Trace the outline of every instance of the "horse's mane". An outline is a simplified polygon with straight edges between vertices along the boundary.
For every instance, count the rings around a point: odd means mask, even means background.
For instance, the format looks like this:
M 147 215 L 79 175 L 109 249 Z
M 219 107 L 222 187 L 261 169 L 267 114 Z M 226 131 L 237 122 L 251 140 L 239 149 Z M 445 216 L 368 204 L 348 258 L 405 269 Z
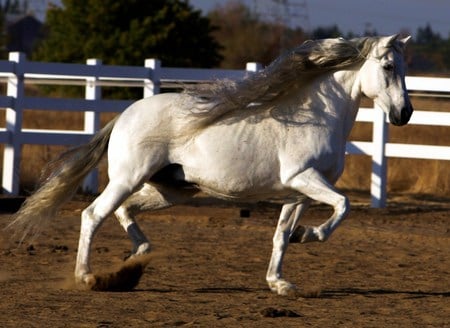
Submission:
M 300 88 L 313 78 L 328 71 L 334 71 L 346 68 L 361 62 L 368 56 L 373 44 L 378 41 L 379 37 L 365 37 L 346 40 L 342 38 L 307 41 L 299 46 L 275 59 L 271 64 L 261 71 L 253 73 L 238 81 L 228 80 L 218 80 L 212 83 L 195 85 L 186 88 L 184 92 L 193 97 L 192 113 L 199 116 L 217 117 L 223 114 L 237 110 L 249 108 L 253 103 L 264 104 L 270 103 L 281 96 L 295 84 Z

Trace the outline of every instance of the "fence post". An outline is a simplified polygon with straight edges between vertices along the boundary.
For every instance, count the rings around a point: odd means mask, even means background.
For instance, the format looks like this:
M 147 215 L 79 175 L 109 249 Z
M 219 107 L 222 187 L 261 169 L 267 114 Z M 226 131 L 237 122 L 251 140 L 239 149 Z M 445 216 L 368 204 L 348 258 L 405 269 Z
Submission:
M 154 95 L 160 93 L 160 87 L 161 65 L 161 61 L 157 59 L 146 59 L 145 62 L 145 67 L 148 68 L 152 69 L 151 74 L 149 74 L 151 78 L 145 80 L 144 83 L 144 88 L 143 97 L 146 98 Z
M 7 78 L 7 96 L 14 98 L 11 107 L 6 108 L 6 129 L 9 134 L 9 141 L 4 145 L 2 184 L 2 191 L 10 195 L 19 195 L 20 169 L 21 150 L 22 146 L 20 136 L 22 127 L 24 88 L 24 65 L 26 61 L 26 57 L 24 53 L 12 52 L 9 55 L 9 61 L 15 62 L 13 76 Z
M 377 208 L 384 208 L 386 205 L 387 171 L 387 158 L 385 155 L 385 147 L 388 140 L 388 126 L 386 122 L 386 114 L 381 109 L 374 106 L 374 113 L 373 130 L 372 141 L 373 147 L 372 162 L 371 185 L 371 206 Z
M 101 91 L 101 87 L 97 84 L 98 78 L 98 74 L 96 71 L 95 76 L 88 77 L 86 80 L 85 95 L 85 100 L 98 100 L 102 98 Z M 100 128 L 100 113 L 95 111 L 86 111 L 84 114 L 84 132 L 94 135 Z M 90 193 L 96 193 L 98 190 L 98 169 L 93 169 L 89 174 L 84 180 L 82 186 L 83 192 Z M 88 59 L 86 63 L 87 65 L 91 65 L 98 66 L 102 65 L 102 61 L 98 59 Z
M 247 62 L 246 65 L 246 71 L 253 72 L 257 72 L 263 68 L 262 65 L 262 64 L 255 62 Z

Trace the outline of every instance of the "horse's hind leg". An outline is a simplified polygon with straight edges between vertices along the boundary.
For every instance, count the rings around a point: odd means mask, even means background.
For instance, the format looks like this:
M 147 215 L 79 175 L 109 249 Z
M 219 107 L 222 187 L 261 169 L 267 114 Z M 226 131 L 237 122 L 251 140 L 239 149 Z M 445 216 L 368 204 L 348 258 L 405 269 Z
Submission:
M 186 190 L 153 185 L 148 183 L 144 183 L 143 187 L 138 191 L 129 197 L 115 212 L 117 219 L 128 235 L 133 244 L 133 248 L 131 256 L 145 254 L 150 251 L 150 245 L 149 241 L 137 224 L 134 218 L 138 213 L 145 211 L 151 211 L 166 208 L 178 204 L 185 203 L 190 200 L 197 191 L 193 189 L 189 190 Z
M 141 189 L 130 196 L 115 212 L 115 214 L 119 222 L 128 235 L 133 244 L 133 248 L 131 256 L 145 254 L 150 251 L 150 245 L 149 241 L 136 222 L 134 218 L 139 212 L 155 210 L 169 207 L 173 205 L 157 188 L 147 183 L 145 183 Z
M 90 248 L 93 237 L 99 227 L 106 217 L 111 213 L 130 195 L 132 188 L 127 187 L 126 184 L 116 183 L 110 181 L 110 182 L 102 193 L 97 197 L 95 201 L 82 212 L 79 243 L 75 271 L 75 278 L 77 282 L 80 282 L 90 286 L 95 282 L 95 278 L 91 273 L 89 262 L 90 258 Z
M 130 212 L 127 207 L 122 205 L 115 211 L 115 215 L 121 225 L 128 235 L 133 244 L 133 248 L 130 256 L 141 255 L 148 253 L 150 250 L 150 242 L 144 234 L 136 222 L 134 218 L 135 212 Z

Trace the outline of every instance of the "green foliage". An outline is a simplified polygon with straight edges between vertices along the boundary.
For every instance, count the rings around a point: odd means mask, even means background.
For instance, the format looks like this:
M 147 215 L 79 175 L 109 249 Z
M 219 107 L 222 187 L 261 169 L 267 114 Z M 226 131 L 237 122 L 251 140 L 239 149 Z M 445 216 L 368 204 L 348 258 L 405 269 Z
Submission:
M 6 1 L 1 0 L 0 3 L 0 10 L 1 10 L 3 14 L 23 14 L 27 12 L 29 5 L 28 0 L 4 0 Z
M 218 53 L 220 46 L 211 35 L 213 29 L 207 18 L 201 16 L 200 12 L 193 9 L 187 1 L 172 0 L 62 0 L 63 8 L 53 7 L 48 10 L 46 23 L 47 37 L 41 41 L 33 55 L 33 60 L 63 62 L 84 62 L 88 58 L 101 58 L 105 64 L 126 65 L 143 65 L 145 58 L 159 58 L 165 66 L 204 67 L 211 67 L 219 64 L 221 58 Z
M 447 75 L 450 73 L 450 38 L 446 39 L 442 38 L 439 33 L 434 32 L 429 24 L 424 27 L 418 27 L 416 35 L 411 45 L 407 48 L 407 52 L 409 59 L 409 71 L 414 74 L 430 73 L 437 74 L 435 73 Z
M 0 58 L 2 59 L 7 57 L 7 53 L 6 48 L 7 47 L 6 42 L 7 44 L 6 39 L 7 41 L 6 34 L 2 31 L 5 31 L 5 14 L 1 9 L 0 11 Z
M 435 33 L 432 29 L 429 23 L 424 27 L 419 27 L 417 30 L 417 34 L 415 40 L 416 44 L 427 45 L 431 45 L 439 43 L 443 40 L 442 39 L 439 33 Z
M 195 67 L 216 67 L 222 59 L 219 53 L 220 46 L 211 35 L 213 28 L 207 18 L 201 16 L 201 12 L 193 9 L 187 1 L 171 0 L 62 0 L 63 7 L 51 7 L 48 11 L 45 25 L 46 36 L 38 45 L 32 56 L 32 60 L 39 61 L 77 63 L 85 63 L 87 58 L 100 58 L 105 65 L 143 65 L 146 58 L 156 58 L 162 61 L 164 66 Z M 142 98 L 142 89 L 117 89 L 103 88 L 103 95 L 107 98 Z M 73 96 L 81 96 L 80 89 L 66 87 L 61 90 L 52 88 L 51 92 Z

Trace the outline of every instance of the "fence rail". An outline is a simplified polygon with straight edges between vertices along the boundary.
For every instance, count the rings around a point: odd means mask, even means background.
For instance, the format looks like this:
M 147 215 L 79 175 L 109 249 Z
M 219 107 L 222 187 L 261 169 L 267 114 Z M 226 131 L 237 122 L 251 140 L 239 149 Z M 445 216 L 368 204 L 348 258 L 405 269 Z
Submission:
M 245 70 L 203 69 L 162 67 L 160 61 L 153 59 L 147 59 L 143 67 L 102 65 L 99 59 L 89 59 L 86 64 L 45 63 L 28 61 L 23 53 L 15 53 L 9 54 L 9 60 L 0 61 L 0 76 L 7 84 L 6 95 L 0 95 L 0 108 L 5 108 L 6 128 L 0 128 L 0 143 L 4 144 L 2 175 L 2 193 L 17 195 L 19 191 L 19 171 L 22 145 L 27 144 L 62 145 L 73 145 L 86 142 L 100 127 L 99 114 L 103 112 L 121 112 L 133 102 L 132 100 L 110 100 L 102 99 L 101 86 L 133 86 L 142 88 L 144 98 L 159 93 L 161 86 L 175 86 L 181 83 L 194 83 L 222 78 L 237 79 L 244 77 L 248 72 L 260 70 L 261 66 L 256 63 L 248 63 Z M 381 110 L 366 108 L 360 108 L 356 121 L 373 123 L 373 134 L 371 142 L 349 141 L 346 148 L 348 154 L 368 155 L 372 157 L 371 187 L 372 207 L 384 207 L 386 202 L 386 170 L 388 157 L 416 158 L 450 160 L 450 146 L 421 145 L 388 143 L 387 117 Z M 84 130 L 74 130 L 22 129 L 22 117 L 24 109 L 31 110 L 58 110 L 84 112 Z M 25 95 L 25 83 L 48 84 L 81 85 L 85 87 L 85 99 L 64 99 L 37 97 L 29 97 Z M 407 77 L 406 82 L 408 89 L 415 92 L 438 93 L 447 97 L 450 95 L 450 78 Z M 450 126 L 450 112 L 431 112 L 415 111 L 409 124 Z M 85 190 L 93 192 L 98 188 L 96 171 L 94 171 L 86 179 L 83 186 Z

